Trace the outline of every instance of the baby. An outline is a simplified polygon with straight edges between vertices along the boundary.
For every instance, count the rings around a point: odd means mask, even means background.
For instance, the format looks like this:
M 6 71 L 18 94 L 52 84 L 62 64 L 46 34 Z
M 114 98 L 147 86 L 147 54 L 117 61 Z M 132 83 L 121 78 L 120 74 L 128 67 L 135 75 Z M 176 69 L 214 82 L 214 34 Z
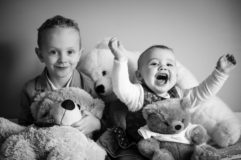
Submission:
M 141 127 L 145 125 L 145 121 L 142 115 L 142 110 L 147 104 L 151 104 L 153 102 L 163 100 L 169 98 L 186 98 L 191 106 L 193 107 L 207 100 L 217 93 L 221 88 L 228 77 L 228 73 L 233 70 L 236 64 L 236 61 L 233 55 L 228 54 L 221 57 L 218 61 L 215 69 L 209 77 L 202 82 L 199 86 L 189 89 L 182 90 L 176 86 L 177 78 L 177 71 L 176 60 L 172 49 L 166 46 L 160 45 L 151 46 L 141 54 L 138 60 L 138 68 L 136 72 L 136 76 L 139 82 L 135 84 L 131 83 L 128 77 L 127 58 L 124 56 L 126 51 L 122 44 L 115 38 L 112 38 L 109 42 L 109 47 L 115 57 L 112 75 L 113 91 L 121 101 L 126 104 L 128 108 L 131 112 L 128 113 L 126 117 L 126 131 L 131 138 L 138 142 L 141 138 L 137 131 Z

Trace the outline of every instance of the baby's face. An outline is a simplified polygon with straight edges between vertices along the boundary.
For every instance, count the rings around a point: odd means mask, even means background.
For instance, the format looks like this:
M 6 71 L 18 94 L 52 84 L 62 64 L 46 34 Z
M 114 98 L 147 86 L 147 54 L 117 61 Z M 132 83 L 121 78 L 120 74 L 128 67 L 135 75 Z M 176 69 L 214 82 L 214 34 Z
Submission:
M 72 28 L 63 28 L 57 27 L 45 31 L 43 34 L 41 41 L 41 45 L 37 52 L 39 59 L 46 65 L 50 78 L 60 79 L 61 78 L 65 78 L 67 79 L 71 77 L 74 69 L 75 69 L 78 63 L 81 54 L 80 51 L 80 39 L 78 31 Z
M 149 88 L 150 89 L 157 94 L 161 94 L 165 93 L 171 89 L 176 83 L 177 79 L 177 75 L 176 60 L 174 55 L 172 51 L 171 50 L 163 49 L 159 49 L 157 48 L 145 54 L 141 62 L 142 66 L 139 70 L 142 79 Z

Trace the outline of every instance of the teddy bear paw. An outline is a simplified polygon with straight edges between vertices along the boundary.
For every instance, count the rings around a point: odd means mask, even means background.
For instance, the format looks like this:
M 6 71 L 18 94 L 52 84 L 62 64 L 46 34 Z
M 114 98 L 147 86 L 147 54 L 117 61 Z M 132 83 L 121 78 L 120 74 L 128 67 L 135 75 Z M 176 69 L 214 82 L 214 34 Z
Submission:
M 160 149 L 160 150 L 155 152 L 152 158 L 152 160 L 175 160 L 172 155 L 168 150 L 164 149 Z
M 196 147 L 192 156 L 191 160 L 220 160 L 221 158 L 217 151 L 214 147 L 204 144 L 205 145 L 201 145 L 197 146 Z
M 239 123 L 238 123 L 235 121 L 231 122 L 233 121 L 228 122 L 224 121 L 226 122 L 221 122 L 215 126 L 217 127 L 214 128 L 214 132 L 212 132 L 211 137 L 213 142 L 220 147 L 226 147 L 234 144 L 239 140 L 241 131 L 240 133 Z
M 194 128 L 191 133 L 191 139 L 194 144 L 201 144 L 207 141 L 208 137 L 207 132 L 205 128 L 201 126 L 198 126 Z

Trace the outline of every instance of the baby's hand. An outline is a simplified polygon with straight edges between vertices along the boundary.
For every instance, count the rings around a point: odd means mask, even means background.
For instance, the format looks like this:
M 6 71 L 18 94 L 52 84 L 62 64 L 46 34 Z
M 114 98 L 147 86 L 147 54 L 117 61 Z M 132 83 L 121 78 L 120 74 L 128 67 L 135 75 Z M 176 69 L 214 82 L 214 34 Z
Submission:
M 224 56 L 220 57 L 217 63 L 216 69 L 219 70 L 219 71 L 227 74 L 228 73 L 235 68 L 236 62 L 236 61 L 235 57 L 231 54 L 225 54 L 227 55 L 222 55 Z
M 124 58 L 124 54 L 126 51 L 122 44 L 120 42 L 117 38 L 113 37 L 114 38 L 111 38 L 108 44 L 109 47 L 111 51 L 115 58 L 115 59 L 120 60 Z

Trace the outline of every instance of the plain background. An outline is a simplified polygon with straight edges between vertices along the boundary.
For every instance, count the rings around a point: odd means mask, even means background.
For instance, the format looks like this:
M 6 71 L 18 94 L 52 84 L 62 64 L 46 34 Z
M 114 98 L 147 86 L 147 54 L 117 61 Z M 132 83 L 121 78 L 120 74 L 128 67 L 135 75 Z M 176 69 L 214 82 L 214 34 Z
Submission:
M 107 37 L 114 36 L 118 37 L 129 50 L 138 51 L 142 51 L 151 45 L 156 44 L 163 44 L 173 48 L 178 59 L 188 68 L 192 71 L 199 81 L 201 81 L 208 76 L 215 66 L 218 58 L 225 53 L 230 53 L 234 54 L 238 62 L 236 69 L 232 72 L 230 78 L 218 94 L 234 111 L 241 111 L 241 86 L 240 88 L 241 76 L 241 4 L 241 0 L 178 0 L 174 1 L 170 0 L 100 0 L 50 0 L 46 1 L 28 0 L 0 0 L 0 50 L 0 99 L 1 105 L 0 116 L 11 118 L 15 118 L 19 111 L 18 104 L 18 99 L 21 88 L 24 83 L 38 74 L 42 71 L 43 66 L 39 61 L 34 51 L 36 45 L 37 33 L 37 29 L 45 20 L 58 14 L 76 20 L 79 24 L 81 31 L 83 46 L 86 50 L 92 49 L 96 43 Z

